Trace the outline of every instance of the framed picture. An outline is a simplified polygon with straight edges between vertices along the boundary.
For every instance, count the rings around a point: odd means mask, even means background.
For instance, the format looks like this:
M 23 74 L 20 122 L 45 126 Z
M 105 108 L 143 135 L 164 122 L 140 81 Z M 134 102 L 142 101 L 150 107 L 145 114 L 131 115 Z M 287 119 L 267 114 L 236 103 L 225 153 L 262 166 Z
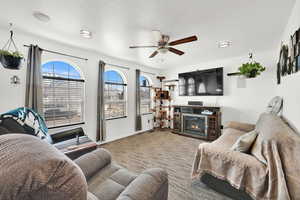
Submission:
M 300 43 L 298 43 L 295 45 L 294 52 L 294 57 L 296 57 L 300 55 Z
M 296 59 L 294 59 L 294 61 L 292 63 L 292 68 L 294 73 L 298 72 L 298 68 Z
M 297 37 L 298 41 L 296 42 L 300 43 L 300 27 L 297 32 L 298 37 L 297 35 Z
M 300 56 L 297 56 L 295 60 L 295 64 L 298 72 L 299 70 L 300 72 Z
M 292 37 L 292 45 L 295 46 L 297 44 L 298 40 L 298 31 L 296 31 Z
M 280 63 L 278 63 L 277 66 L 277 83 L 278 85 L 281 84 L 281 70 Z
M 289 42 L 289 55 L 291 58 L 291 60 L 294 60 L 294 51 L 295 49 L 293 43 L 293 38 L 291 35 Z
M 288 66 L 287 70 L 287 74 L 289 75 L 293 73 L 294 73 L 292 63 L 291 57 L 288 58 L 287 66 Z
M 292 37 L 293 46 L 294 45 L 296 45 L 299 41 L 299 30 L 297 30 Z
M 281 76 L 283 76 L 287 75 L 288 67 L 287 62 L 288 64 L 288 53 L 289 49 L 287 45 L 283 45 L 280 52 L 279 61 L 280 68 L 281 74 Z

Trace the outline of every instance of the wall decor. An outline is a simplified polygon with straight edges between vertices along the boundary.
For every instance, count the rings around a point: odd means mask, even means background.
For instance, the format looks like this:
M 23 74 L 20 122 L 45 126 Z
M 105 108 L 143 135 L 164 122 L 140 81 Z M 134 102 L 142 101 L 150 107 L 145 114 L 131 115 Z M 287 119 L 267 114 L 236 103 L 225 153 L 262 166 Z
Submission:
M 294 53 L 295 51 L 294 57 L 296 57 L 300 55 L 300 42 L 299 42 L 295 45 L 294 49 Z
M 16 85 L 20 84 L 20 78 L 17 76 L 15 75 L 11 77 L 11 84 Z
M 292 62 L 294 58 L 294 49 L 295 51 L 293 43 L 293 38 L 291 35 L 289 42 L 289 56 L 291 59 Z
M 22 58 L 23 60 L 23 55 L 19 52 L 17 47 L 15 43 L 13 38 L 13 34 L 14 34 L 11 28 L 12 28 L 12 24 L 10 22 L 10 37 L 3 47 L 0 51 L 0 61 L 1 63 L 4 68 L 17 70 L 20 69 Z M 14 48 L 14 50 L 11 49 Z
M 278 85 L 281 84 L 281 68 L 279 62 L 277 65 L 277 83 Z
M 298 32 L 298 38 L 297 36 L 298 40 L 298 44 L 300 41 L 300 27 L 297 32 Z
M 289 52 L 288 54 L 289 50 L 287 49 L 289 49 L 287 45 L 282 45 L 279 58 L 279 63 L 281 71 L 281 76 L 284 76 L 288 74 L 287 71 L 288 73 L 288 58 Z
M 294 72 L 294 69 L 292 63 L 291 57 L 288 58 L 287 67 L 287 74 L 290 75 Z
M 297 62 L 295 58 L 294 61 L 292 63 L 293 72 L 296 73 L 298 71 Z
M 299 70 L 300 72 L 300 56 L 297 56 L 296 60 L 295 58 L 295 64 L 298 72 Z
M 242 75 L 246 77 L 247 78 L 254 78 L 261 74 L 261 72 L 265 71 L 266 68 L 262 66 L 259 62 L 254 61 L 253 57 L 253 53 L 249 53 L 249 62 L 243 64 L 238 68 L 239 72 L 229 73 L 228 72 L 227 76 L 238 76 Z
M 298 30 L 293 34 L 292 39 L 292 45 L 296 45 L 299 40 L 298 39 Z

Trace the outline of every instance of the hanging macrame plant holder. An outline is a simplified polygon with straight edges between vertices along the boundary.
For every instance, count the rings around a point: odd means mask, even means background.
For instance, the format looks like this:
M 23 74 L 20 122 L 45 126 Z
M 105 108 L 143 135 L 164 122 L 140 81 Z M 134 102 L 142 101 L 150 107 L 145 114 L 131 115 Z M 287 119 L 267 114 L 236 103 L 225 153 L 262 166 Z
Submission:
M 13 36 L 13 32 L 11 29 L 10 33 L 10 37 L 9 39 L 2 49 L 0 53 L 0 61 L 3 67 L 9 69 L 15 70 L 19 70 L 20 68 L 23 57 L 23 56 L 20 55 L 17 47 L 14 41 Z M 14 47 L 14 51 L 13 49 Z

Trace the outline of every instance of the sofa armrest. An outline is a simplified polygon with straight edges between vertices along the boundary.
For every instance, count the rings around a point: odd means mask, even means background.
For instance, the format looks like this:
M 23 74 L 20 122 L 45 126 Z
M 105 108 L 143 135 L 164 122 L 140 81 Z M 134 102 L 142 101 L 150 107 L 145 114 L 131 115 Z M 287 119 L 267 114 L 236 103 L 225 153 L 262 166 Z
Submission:
M 231 128 L 246 132 L 249 132 L 254 130 L 255 129 L 255 125 L 253 124 L 243 123 L 234 121 L 230 121 L 229 123 L 228 121 L 224 127 L 225 128 Z
M 100 170 L 106 166 L 111 163 L 111 153 L 106 150 L 102 148 L 100 148 L 88 153 L 83 155 L 75 160 L 74 161 L 81 169 L 83 172 L 87 180 L 91 178 L 94 175 Z
M 121 193 L 117 199 L 118 200 L 167 200 L 168 198 L 168 173 L 161 169 L 153 168 L 155 169 L 150 169 L 145 171 L 141 174 L 127 186 L 125 190 Z

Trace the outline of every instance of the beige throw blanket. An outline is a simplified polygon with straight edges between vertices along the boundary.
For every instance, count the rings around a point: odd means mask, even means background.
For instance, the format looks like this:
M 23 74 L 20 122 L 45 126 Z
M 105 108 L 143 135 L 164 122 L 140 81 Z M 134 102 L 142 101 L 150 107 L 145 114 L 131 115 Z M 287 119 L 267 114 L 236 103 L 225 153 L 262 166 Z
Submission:
M 224 130 L 223 135 L 216 141 L 212 143 L 201 144 L 198 149 L 195 157 L 192 175 L 195 179 L 201 177 L 204 173 L 208 173 L 216 177 L 228 181 L 234 188 L 245 190 L 253 199 L 276 200 L 292 200 L 300 199 L 300 137 L 278 117 L 270 114 L 262 114 L 255 128 L 259 134 L 252 148 L 251 155 L 229 150 L 230 148 L 240 135 L 244 134 L 245 132 L 229 128 Z

